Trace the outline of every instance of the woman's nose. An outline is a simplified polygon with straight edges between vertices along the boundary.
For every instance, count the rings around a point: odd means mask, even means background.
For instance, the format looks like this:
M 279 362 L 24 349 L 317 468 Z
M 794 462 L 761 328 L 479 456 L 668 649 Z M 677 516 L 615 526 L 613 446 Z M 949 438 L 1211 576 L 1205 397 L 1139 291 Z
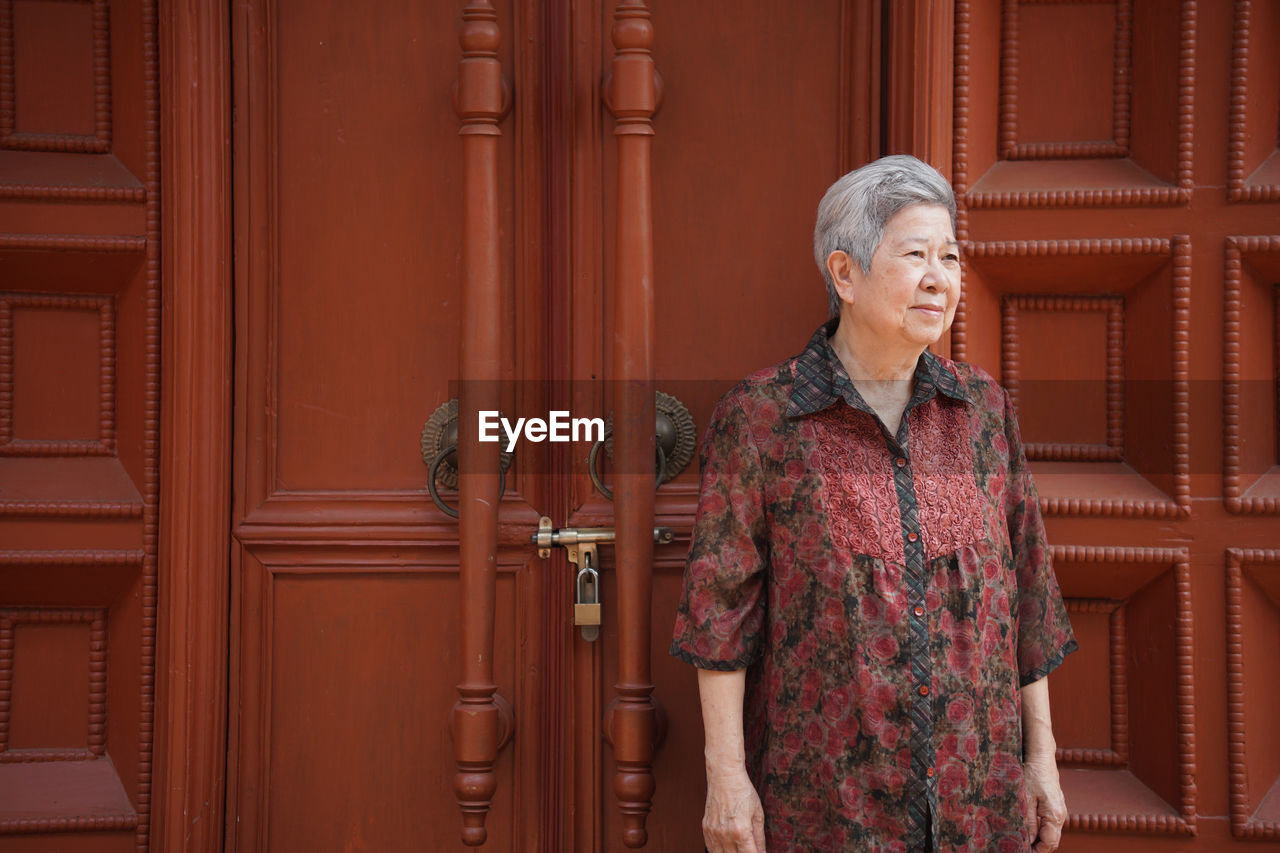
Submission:
M 928 264 L 921 282 L 922 286 L 930 292 L 940 292 L 946 290 L 949 285 L 949 279 L 947 271 L 940 259 L 932 261 Z

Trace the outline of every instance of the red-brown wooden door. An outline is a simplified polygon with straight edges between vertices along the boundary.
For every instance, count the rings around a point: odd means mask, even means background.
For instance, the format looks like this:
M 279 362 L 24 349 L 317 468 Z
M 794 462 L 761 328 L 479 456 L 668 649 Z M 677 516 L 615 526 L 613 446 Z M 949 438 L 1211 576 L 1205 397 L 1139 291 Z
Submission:
M 1275 739 L 1280 525 L 1276 516 L 1277 244 L 1277 65 L 1270 46 L 1280 32 L 1280 5 L 1273 2 L 1204 3 L 1131 1 L 1083 4 L 957 0 L 956 11 L 954 181 L 965 205 L 960 228 L 967 253 L 966 295 L 952 334 L 954 352 L 999 374 L 1015 396 L 1044 507 L 1059 577 L 1082 649 L 1051 678 L 1054 720 L 1071 820 L 1066 843 L 1088 850 L 1223 850 L 1277 837 L 1280 758 Z
M 8 851 L 127 851 L 147 848 L 150 835 L 155 746 L 160 406 L 160 168 L 157 114 L 159 83 L 155 3 L 144 0 L 77 2 L 0 2 L 0 847 Z
M 460 2 L 389 2 L 370 9 L 339 3 L 254 0 L 234 6 L 237 382 L 228 847 L 239 851 L 460 849 L 450 717 L 460 676 L 459 527 L 428 500 L 418 438 L 428 414 L 457 393 L 463 193 L 462 148 L 451 92 L 458 75 Z M 700 428 L 717 396 L 742 374 L 793 353 L 823 319 L 824 293 L 809 256 L 812 209 L 827 184 L 878 145 L 877 18 L 871 3 L 832 1 L 795 6 L 771 3 L 654 4 L 652 52 L 665 87 L 652 141 L 655 385 L 683 399 Z M 577 415 L 609 414 L 616 266 L 617 144 L 600 89 L 613 57 L 613 3 L 499 3 L 500 61 L 514 98 L 498 139 L 503 408 L 526 417 L 565 407 Z M 540 560 L 528 539 L 543 514 L 560 526 L 615 526 L 614 507 L 592 489 L 584 466 L 589 444 L 537 444 L 520 442 L 499 515 L 493 664 L 498 693 L 513 706 L 514 738 L 499 754 L 485 850 L 623 849 L 612 757 L 602 726 L 618 679 L 617 553 L 603 547 L 604 626 L 599 642 L 586 643 L 572 626 L 572 575 L 562 550 Z M 652 692 L 668 723 L 652 767 L 657 788 L 648 822 L 649 850 L 700 850 L 701 736 L 694 672 L 666 654 L 696 491 L 696 464 L 657 493 L 657 521 L 676 530 L 677 541 L 655 552 L 652 615 Z

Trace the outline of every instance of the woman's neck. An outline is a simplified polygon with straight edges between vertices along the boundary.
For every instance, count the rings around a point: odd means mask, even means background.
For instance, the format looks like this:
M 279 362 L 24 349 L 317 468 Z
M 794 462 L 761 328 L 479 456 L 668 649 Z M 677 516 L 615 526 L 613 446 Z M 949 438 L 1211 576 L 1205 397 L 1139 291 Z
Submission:
M 915 369 L 923 349 L 908 351 L 883 347 L 870 337 L 858 335 L 849 321 L 842 319 L 830 341 L 850 377 L 854 382 L 865 381 L 873 383 L 909 382 L 913 378 Z
M 855 388 L 869 406 L 876 412 L 891 434 L 896 434 L 905 408 L 913 392 L 915 368 L 923 349 L 914 353 L 896 352 L 876 347 L 870 336 L 858 336 L 851 323 L 842 321 L 831 339 L 831 343 Z

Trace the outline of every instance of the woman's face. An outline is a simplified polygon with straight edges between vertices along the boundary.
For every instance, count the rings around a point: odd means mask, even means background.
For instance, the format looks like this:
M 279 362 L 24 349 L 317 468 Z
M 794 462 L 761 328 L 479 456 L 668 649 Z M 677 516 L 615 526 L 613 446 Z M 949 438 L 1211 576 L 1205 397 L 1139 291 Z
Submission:
M 947 209 L 941 206 L 920 204 L 902 209 L 888 221 L 882 241 L 873 255 L 870 271 L 864 274 L 855 261 L 849 268 L 851 304 L 844 309 L 862 334 L 868 334 L 886 347 L 922 350 L 936 341 L 951 326 L 961 289 L 961 272 L 958 249 Z

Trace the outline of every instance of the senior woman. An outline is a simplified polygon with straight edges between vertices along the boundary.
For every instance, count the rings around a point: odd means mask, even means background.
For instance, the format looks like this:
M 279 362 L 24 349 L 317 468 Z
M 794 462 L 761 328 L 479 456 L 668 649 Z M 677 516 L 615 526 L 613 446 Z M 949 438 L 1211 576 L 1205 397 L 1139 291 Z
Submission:
M 1009 396 L 986 372 L 927 352 L 952 323 L 961 287 L 953 191 L 937 172 L 913 157 L 893 155 L 849 173 L 829 188 L 818 209 L 814 254 L 827 283 L 832 316 L 797 357 L 749 376 L 719 402 L 703 440 L 701 493 L 671 653 L 697 667 L 704 721 L 708 794 L 702 829 L 710 853 L 810 851 L 1050 851 L 1057 847 L 1066 813 L 1055 761 L 1046 677 L 1076 646 L 1050 562 L 1037 500 Z

